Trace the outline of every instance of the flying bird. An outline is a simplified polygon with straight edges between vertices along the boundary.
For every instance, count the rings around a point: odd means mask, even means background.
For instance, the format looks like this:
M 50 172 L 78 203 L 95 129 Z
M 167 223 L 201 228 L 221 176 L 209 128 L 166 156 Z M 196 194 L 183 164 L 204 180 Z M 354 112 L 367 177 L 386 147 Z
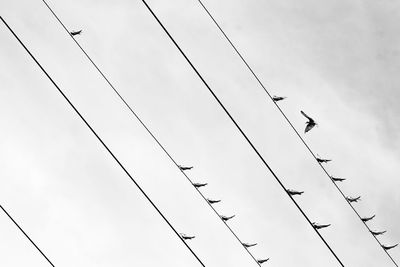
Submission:
M 247 248 L 257 245 L 257 243 L 242 243 L 243 246 Z
M 317 124 L 314 119 L 313 119 L 306 114 L 302 111 L 301 110 L 301 114 L 307 118 L 309 120 L 306 123 L 305 133 L 306 133 L 316 126 Z
M 317 162 L 320 163 L 326 163 L 332 161 L 331 159 L 324 159 L 317 157 L 316 158 Z
M 274 102 L 277 102 L 285 99 L 288 97 L 275 96 L 275 94 L 272 98 Z
M 386 250 L 392 249 L 393 248 L 399 245 L 397 243 L 396 245 L 390 246 L 381 245 L 383 249 L 384 248 Z
M 364 222 L 366 222 L 373 219 L 376 215 L 374 215 L 370 217 L 364 217 L 360 219 Z
M 297 191 L 289 189 L 286 189 L 286 190 L 289 194 L 293 196 L 294 195 L 300 195 L 304 193 L 304 191 Z
M 207 185 L 209 183 L 193 183 L 193 186 L 197 188 L 199 188 Z
M 208 199 L 207 197 L 207 201 L 211 204 L 214 204 L 219 202 L 222 200 L 216 200 Z
M 347 179 L 344 178 L 341 178 L 330 176 L 333 181 L 336 182 L 341 182 Z
M 190 240 L 196 237 L 194 236 L 188 236 L 182 233 L 180 234 L 182 238 L 182 239 L 186 240 Z
M 178 166 L 181 171 L 190 170 L 194 167 L 193 166 L 189 167 L 178 165 Z
M 326 224 L 324 225 L 318 224 L 314 222 L 312 224 L 314 228 L 318 230 L 319 229 L 325 228 L 330 226 L 332 224 Z
M 259 259 L 256 261 L 260 264 L 261 264 L 268 261 L 270 259 L 268 258 L 266 259 Z
M 82 33 L 82 30 L 78 30 L 80 31 L 71 31 L 70 33 L 72 36 L 79 35 Z
M 381 235 L 387 232 L 385 231 L 374 231 L 370 230 L 370 231 L 374 236 Z
M 361 196 L 359 196 L 355 198 L 350 197 L 346 197 L 346 200 L 350 202 L 358 202 L 360 200 Z
M 234 217 L 236 216 L 234 215 L 230 216 L 226 216 L 222 215 L 220 216 L 222 220 L 226 222 L 227 221 L 233 218 Z

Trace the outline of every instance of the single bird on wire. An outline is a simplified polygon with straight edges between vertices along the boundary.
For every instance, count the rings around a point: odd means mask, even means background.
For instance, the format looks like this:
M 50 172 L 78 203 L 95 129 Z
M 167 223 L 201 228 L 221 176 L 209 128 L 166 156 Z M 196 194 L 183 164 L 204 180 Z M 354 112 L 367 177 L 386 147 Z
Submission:
M 301 114 L 307 118 L 309 120 L 306 123 L 305 133 L 309 132 L 312 128 L 314 128 L 317 124 L 314 119 L 313 119 L 306 114 L 302 111 L 301 110 Z
M 78 30 L 80 31 L 71 31 L 70 33 L 72 36 L 79 35 L 82 33 L 82 30 Z
M 376 215 L 374 215 L 370 217 L 363 217 L 360 219 L 364 222 L 367 222 L 373 219 Z
M 269 259 L 269 258 L 265 259 L 259 259 L 256 261 L 260 264 L 267 262 Z
M 189 236 L 185 234 L 181 233 L 180 236 L 181 234 L 182 239 L 186 240 L 190 240 L 195 238 L 195 236 Z
M 353 197 L 346 197 L 346 200 L 350 202 L 350 203 L 353 202 L 358 202 L 360 200 L 361 196 L 356 197 L 355 198 Z
M 194 167 L 192 166 L 190 167 L 178 165 L 179 169 L 182 171 L 190 170 Z
M 330 226 L 332 224 L 328 224 L 322 225 L 324 224 L 318 224 L 315 222 L 312 223 L 312 224 L 314 228 L 318 230 L 319 229 L 325 228 Z
M 294 195 L 300 195 L 304 193 L 304 191 L 299 191 L 288 189 L 285 190 L 289 193 L 289 194 L 293 196 Z
M 381 245 L 383 249 L 384 248 L 385 250 L 389 250 L 399 245 L 397 243 L 396 245 L 390 246 Z
M 329 159 L 325 159 L 318 157 L 316 157 L 317 162 L 320 163 L 327 163 L 333 160 Z
M 226 222 L 227 221 L 235 217 L 235 215 L 230 216 L 226 216 L 222 215 L 220 216 L 222 220 Z
M 374 236 L 381 235 L 387 232 L 388 231 L 374 231 L 370 230 L 370 231 Z
M 275 94 L 272 98 L 274 102 L 277 102 L 285 99 L 288 97 L 275 96 Z
M 193 183 L 193 186 L 197 188 L 203 187 L 209 184 L 207 183 Z
M 207 201 L 211 204 L 214 204 L 219 202 L 222 200 L 218 200 L 208 199 L 207 197 Z
M 245 248 L 249 248 L 253 246 L 257 245 L 257 243 L 242 243 L 242 244 Z
M 347 179 L 343 178 L 342 178 L 330 176 L 331 179 L 335 182 L 341 182 Z

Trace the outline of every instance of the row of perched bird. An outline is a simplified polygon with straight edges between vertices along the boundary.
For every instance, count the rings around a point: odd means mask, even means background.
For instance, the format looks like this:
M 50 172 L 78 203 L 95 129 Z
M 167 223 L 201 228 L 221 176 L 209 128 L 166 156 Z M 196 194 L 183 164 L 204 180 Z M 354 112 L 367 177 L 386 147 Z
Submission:
M 309 132 L 313 128 L 318 125 L 315 120 L 302 111 L 300 111 L 301 114 L 306 118 L 307 118 L 306 126 L 304 132 L 305 133 Z M 361 200 L 361 196 L 355 197 L 351 197 L 345 196 L 346 200 L 350 203 L 357 202 Z M 381 235 L 385 233 L 387 232 L 385 231 L 374 231 L 372 230 L 367 226 L 371 234 L 375 236 Z M 330 159 L 325 159 L 318 157 L 316 157 L 316 159 L 319 164 L 326 163 L 327 163 L 333 160 Z M 344 178 L 334 177 L 330 175 L 330 178 L 335 182 L 342 182 L 347 179 Z M 276 96 L 274 95 L 272 98 L 275 103 L 282 100 L 286 99 L 286 97 Z M 314 228 L 319 229 L 324 228 L 330 226 L 330 224 L 323 225 L 319 225 L 315 223 L 313 223 Z M 365 223 L 371 220 L 376 216 L 374 215 L 370 217 L 362 217 L 361 220 Z M 386 250 L 389 250 L 399 245 L 397 244 L 391 246 L 388 246 L 381 244 L 382 248 Z M 304 192 L 299 192 L 290 190 L 292 191 L 288 191 L 289 194 L 294 195 L 300 195 Z
M 227 223 L 227 221 L 235 217 L 235 215 L 227 216 L 218 214 L 221 219 L 224 223 Z M 196 189 L 200 189 L 200 188 L 205 186 L 209 184 L 205 183 L 200 183 L 192 182 L 192 184 Z M 243 246 L 246 250 L 251 247 L 252 247 L 258 244 L 256 243 L 249 243 L 241 242 Z M 221 202 L 220 198 L 219 200 L 214 199 L 206 198 L 207 201 L 210 205 L 215 204 Z M 189 236 L 185 234 L 181 233 L 181 236 L 183 240 L 190 240 L 196 237 L 194 236 Z M 194 167 L 193 166 L 189 167 L 178 165 L 178 166 L 181 171 L 185 171 L 190 170 Z M 260 264 L 267 262 L 269 258 L 265 259 L 257 259 L 257 262 Z M 203 195 L 200 191 L 198 192 L 202 195 Z

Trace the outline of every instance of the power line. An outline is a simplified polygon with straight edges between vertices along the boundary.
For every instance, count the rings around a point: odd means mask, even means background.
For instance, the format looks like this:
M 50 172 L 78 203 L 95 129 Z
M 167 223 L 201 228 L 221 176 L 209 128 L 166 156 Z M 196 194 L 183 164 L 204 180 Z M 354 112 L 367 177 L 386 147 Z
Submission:
M 362 220 L 360 215 L 352 205 L 346 199 L 346 197 L 342 191 L 338 186 L 331 178 L 329 174 L 323 166 L 317 162 L 317 158 L 309 146 L 301 136 L 283 111 L 275 101 L 274 101 L 272 96 L 261 81 L 242 55 L 215 19 L 204 4 L 203 4 L 201 0 L 197 0 L 208 15 L 212 20 L 217 27 L 242 61 L 246 66 L 256 80 L 263 89 L 270 99 L 274 104 L 298 137 L 316 161 L 323 171 L 328 177 L 329 179 L 340 193 L 344 199 L 355 213 L 367 229 L 372 236 L 378 243 L 383 250 L 395 265 L 398 266 L 397 264 L 387 251 L 382 247 L 382 243 L 378 240 L 376 236 L 371 233 L 369 228 L 367 224 Z
M 203 263 L 192 249 L 187 244 L 165 216 L 162 213 L 140 186 L 131 175 L 123 165 L 108 147 L 95 131 L 68 98 L 58 86 L 52 78 L 35 58 L 24 44 L 0 15 L 0 18 L 5 25 L 21 45 L 47 77 L 56 88 L 58 91 L 68 103 L 85 124 L 95 136 L 98 140 L 112 157 L 136 186 L 145 197 L 173 231 L 184 244 L 187 248 L 203 267 L 206 267 Z
M 143 3 L 173 43 L 203 83 L 226 114 L 234 124 L 239 132 L 240 132 L 247 142 L 251 147 L 265 166 L 270 172 L 298 209 L 314 230 L 336 259 L 340 264 L 340 265 L 344 267 L 343 264 L 335 253 L 318 231 L 314 227 L 312 223 L 301 208 L 290 194 L 286 190 L 286 189 L 280 180 L 256 148 L 248 137 L 225 107 L 199 72 L 174 39 L 146 2 L 145 0 L 142 0 Z
M 40 253 L 46 260 L 50 265 L 54 267 L 55 266 L 49 259 L 42 251 L 34 242 L 25 232 L 19 225 L 12 217 L 3 207 L 1 204 L 0 207 L 2 210 L 8 217 L 17 227 L 25 236 L 31 243 Z
M 173 163 L 193 186 L 193 183 L 189 177 L 187 176 L 185 172 L 180 169 L 178 164 L 175 160 L 171 155 L 147 126 L 141 119 L 139 116 L 132 108 L 123 97 L 106 76 L 100 69 L 97 65 L 87 53 L 75 38 L 73 38 L 69 31 L 64 24 L 53 10 L 47 3 L 45 0 L 41 0 L 68 34 L 75 43 L 84 54 L 91 63 L 111 88 L 115 92 L 119 98 L 134 116 L 158 145 Z M 225 221 L 221 220 L 221 221 L 228 229 L 233 235 L 240 244 L 242 246 L 255 262 L 257 265 L 262 266 L 257 260 L 250 252 L 247 248 L 243 246 L 243 242 L 239 238 Z M 195 189 L 200 195 L 207 204 L 214 212 L 220 220 L 220 215 L 212 205 L 208 202 L 206 198 L 201 192 L 198 188 L 194 187 Z

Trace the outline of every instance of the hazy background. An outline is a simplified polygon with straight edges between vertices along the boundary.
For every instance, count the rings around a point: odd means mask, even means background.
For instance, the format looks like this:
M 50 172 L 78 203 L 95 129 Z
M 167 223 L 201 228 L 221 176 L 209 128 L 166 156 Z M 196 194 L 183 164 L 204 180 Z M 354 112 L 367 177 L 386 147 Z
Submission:
M 348 178 L 340 186 L 347 195 L 363 197 L 354 207 L 364 216 L 377 215 L 370 223 L 372 229 L 389 231 L 379 239 L 389 246 L 400 241 L 400 156 L 399 91 L 400 3 L 393 1 L 324 1 L 308 0 L 234 1 L 203 1 L 273 94 L 288 96 L 280 105 L 301 133 L 305 125 L 300 109 L 315 118 L 319 125 L 304 137 L 312 149 L 322 157 L 334 159 L 326 166 L 331 175 Z M 57 266 L 200 266 L 194 258 L 140 193 L 7 30 L 0 26 L 0 76 L 0 202 Z M 339 265 L 237 131 L 140 1 L 117 1 L 72 0 L 48 2 L 70 30 L 84 29 L 77 39 L 179 164 L 196 166 L 188 173 L 194 181 L 209 182 L 208 186 L 202 190 L 207 197 L 223 199 L 215 207 L 224 215 L 237 214 L 229 223 L 244 242 L 258 242 L 251 250 L 257 258 L 272 258 L 265 266 L 329 267 Z M 92 67 L 40 0 L 0 1 L 1 15 L 11 26 L 178 231 L 197 236 L 189 244 L 207 266 L 256 266 L 252 260 L 183 176 L 169 160 Z M 333 225 L 320 231 L 346 266 L 359 267 L 394 266 L 290 129 L 269 99 L 231 49 L 196 0 L 151 1 L 151 5 L 195 65 L 228 108 L 287 187 L 306 191 L 297 200 L 311 220 Z M 4 214 L 0 214 L 0 266 L 49 266 Z M 400 249 L 396 248 L 389 252 L 399 263 Z

